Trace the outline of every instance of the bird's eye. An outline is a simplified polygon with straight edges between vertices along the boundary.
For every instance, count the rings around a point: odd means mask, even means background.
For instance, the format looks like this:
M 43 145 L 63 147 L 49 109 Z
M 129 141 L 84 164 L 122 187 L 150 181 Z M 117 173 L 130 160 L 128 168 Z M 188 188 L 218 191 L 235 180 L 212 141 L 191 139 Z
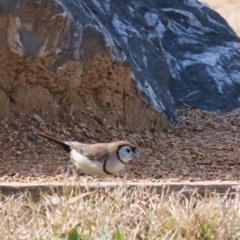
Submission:
M 126 152 L 130 153 L 130 149 L 128 148 L 127 147 Z

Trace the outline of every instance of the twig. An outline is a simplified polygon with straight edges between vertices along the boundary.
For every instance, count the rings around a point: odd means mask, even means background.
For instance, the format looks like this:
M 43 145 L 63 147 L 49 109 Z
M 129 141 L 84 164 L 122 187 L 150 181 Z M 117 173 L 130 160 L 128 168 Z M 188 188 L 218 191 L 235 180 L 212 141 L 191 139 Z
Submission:
M 231 162 L 223 162 L 217 161 L 217 163 L 216 161 L 217 165 L 227 165 L 231 166 L 240 165 L 240 162 L 235 162 L 237 163 Z M 196 164 L 207 165 L 212 165 L 216 162 L 196 162 Z

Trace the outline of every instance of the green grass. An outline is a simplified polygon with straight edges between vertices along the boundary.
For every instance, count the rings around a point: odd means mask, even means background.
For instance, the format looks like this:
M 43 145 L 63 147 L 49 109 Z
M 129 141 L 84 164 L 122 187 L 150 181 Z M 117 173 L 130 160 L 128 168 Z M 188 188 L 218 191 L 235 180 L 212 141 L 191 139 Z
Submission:
M 130 189 L 126 187 L 120 186 L 113 190 L 108 189 L 84 192 L 74 191 L 70 188 L 66 189 L 63 197 L 56 194 L 54 196 L 42 195 L 42 199 L 38 202 L 33 202 L 27 194 L 23 194 L 19 196 L 5 198 L 1 196 L 0 207 L 0 216 L 1 220 L 0 229 L 0 235 L 2 240 L 7 239 L 28 239 L 38 240 L 42 239 L 53 240 L 57 239 L 76 240 L 128 240 L 137 239 L 141 240 L 154 239 L 166 239 L 213 240 L 224 239 L 229 240 L 240 239 L 240 193 L 234 199 L 230 199 L 216 195 L 211 197 L 203 198 L 194 193 L 189 199 L 180 194 L 158 194 L 145 188 L 140 188 Z

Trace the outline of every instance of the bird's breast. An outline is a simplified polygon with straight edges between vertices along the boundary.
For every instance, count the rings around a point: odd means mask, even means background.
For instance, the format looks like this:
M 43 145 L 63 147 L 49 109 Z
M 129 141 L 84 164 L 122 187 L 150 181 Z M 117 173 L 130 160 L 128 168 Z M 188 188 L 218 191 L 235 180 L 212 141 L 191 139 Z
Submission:
M 121 162 L 115 157 L 111 157 L 107 160 L 106 165 L 106 170 L 111 173 L 113 174 L 117 173 L 122 170 L 125 166 L 126 165 Z
M 72 149 L 70 155 L 71 159 L 72 159 L 75 166 L 80 169 L 87 173 L 95 175 L 103 176 L 107 176 L 107 172 L 106 174 L 103 170 L 103 161 L 90 160 L 88 157 L 84 156 L 74 149 Z

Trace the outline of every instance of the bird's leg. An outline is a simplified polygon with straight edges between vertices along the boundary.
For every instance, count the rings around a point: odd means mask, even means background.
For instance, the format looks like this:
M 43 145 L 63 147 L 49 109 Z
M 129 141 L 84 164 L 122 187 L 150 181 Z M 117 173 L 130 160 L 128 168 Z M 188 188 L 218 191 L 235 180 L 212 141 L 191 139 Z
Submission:
M 74 180 L 76 180 L 78 175 L 77 172 L 76 167 L 75 169 L 75 164 L 72 168 L 72 172 L 73 174 Z
M 67 169 L 65 174 L 66 178 L 68 178 L 70 174 L 71 166 L 72 163 L 71 158 L 70 158 L 67 164 Z
M 74 161 L 72 158 L 70 158 L 67 165 L 67 169 L 65 174 L 66 178 L 69 177 L 70 173 L 71 169 L 73 174 L 73 175 L 76 180 L 77 176 L 77 172 L 75 168 Z

